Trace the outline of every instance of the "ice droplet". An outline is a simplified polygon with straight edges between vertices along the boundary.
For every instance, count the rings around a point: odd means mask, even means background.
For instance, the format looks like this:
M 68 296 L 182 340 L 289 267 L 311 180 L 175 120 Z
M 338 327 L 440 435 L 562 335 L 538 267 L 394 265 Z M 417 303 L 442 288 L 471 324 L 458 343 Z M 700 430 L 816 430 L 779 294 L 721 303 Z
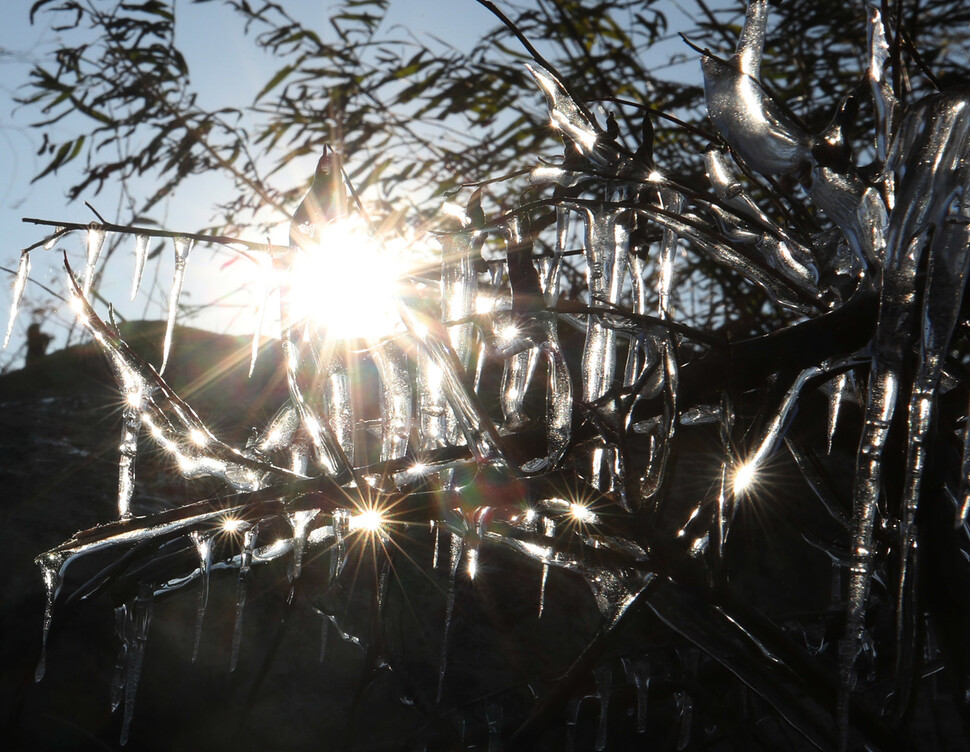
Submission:
M 176 321 L 179 300 L 183 286 L 186 262 L 194 242 L 192 239 L 182 236 L 178 236 L 173 239 L 175 258 L 175 263 L 169 297 L 169 305 L 163 346 L 162 361 L 159 374 L 164 373 L 168 360 L 171 348 L 173 334 Z
M 135 246 L 134 250 L 135 260 L 130 298 L 134 300 L 140 287 L 144 269 L 146 263 L 148 246 L 150 238 L 146 235 L 142 234 L 137 234 L 135 238 Z
M 52 250 L 58 239 L 62 238 L 65 233 L 65 228 L 61 226 L 55 226 L 53 234 L 44 242 L 43 248 L 46 250 Z
M 13 287 L 12 296 L 12 300 L 8 323 L 2 348 L 6 348 L 10 340 L 30 271 L 31 265 L 29 253 L 22 251 L 19 263 L 18 268 Z

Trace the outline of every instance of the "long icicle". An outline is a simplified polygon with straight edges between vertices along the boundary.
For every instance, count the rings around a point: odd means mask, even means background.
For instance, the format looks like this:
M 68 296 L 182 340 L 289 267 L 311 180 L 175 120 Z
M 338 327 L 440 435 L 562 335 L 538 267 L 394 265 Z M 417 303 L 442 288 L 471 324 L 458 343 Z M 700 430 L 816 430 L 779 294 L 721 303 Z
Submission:
M 163 345 L 162 363 L 158 374 L 164 373 L 170 353 L 174 329 L 177 315 L 179 300 L 183 286 L 186 262 L 194 242 L 190 237 L 178 236 L 173 239 L 175 255 L 175 264 L 169 297 L 169 302 L 167 319 Z
M 13 288 L 11 305 L 8 323 L 3 343 L 3 348 L 6 348 L 10 340 L 14 327 L 30 271 L 31 265 L 29 252 L 24 251 L 21 255 Z

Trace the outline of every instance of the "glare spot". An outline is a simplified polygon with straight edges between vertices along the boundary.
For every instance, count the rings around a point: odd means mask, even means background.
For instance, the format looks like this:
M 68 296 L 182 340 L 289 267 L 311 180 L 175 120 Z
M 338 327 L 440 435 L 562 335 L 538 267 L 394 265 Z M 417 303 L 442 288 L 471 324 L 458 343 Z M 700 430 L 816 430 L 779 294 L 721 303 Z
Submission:
M 467 552 L 467 572 L 470 579 L 473 580 L 476 578 L 478 571 L 478 548 L 470 547 Z
M 757 476 L 758 467 L 753 463 L 746 463 L 737 467 L 734 472 L 733 491 L 736 496 L 748 491 L 755 481 Z
M 576 502 L 570 504 L 569 510 L 572 517 L 577 521 L 584 524 L 595 524 L 598 520 L 597 515 L 585 505 Z
M 208 443 L 208 439 L 204 432 L 196 428 L 190 429 L 190 438 L 192 442 L 201 447 L 206 445 Z
M 647 177 L 648 182 L 660 182 L 664 180 L 662 173 L 656 170 L 652 170 Z
M 447 215 L 459 220 L 462 224 L 462 226 L 466 226 L 470 221 L 463 207 L 453 202 L 445 201 L 442 205 L 441 209 L 443 214 Z
M 520 337 L 520 330 L 517 325 L 510 323 L 502 326 L 498 329 L 497 334 L 501 342 L 506 345 L 510 344 Z
M 382 531 L 385 522 L 383 517 L 377 509 L 366 509 L 357 514 L 351 516 L 349 522 L 350 529 L 368 533 L 378 533 Z
M 492 311 L 495 303 L 494 299 L 489 295 L 485 293 L 480 293 L 476 296 L 475 305 L 476 314 L 487 314 Z
M 228 517 L 222 521 L 222 528 L 224 532 L 232 534 L 240 531 L 245 523 L 240 518 Z
M 140 389 L 135 388 L 128 390 L 127 397 L 127 403 L 132 407 L 140 407 L 142 403 L 142 393 Z

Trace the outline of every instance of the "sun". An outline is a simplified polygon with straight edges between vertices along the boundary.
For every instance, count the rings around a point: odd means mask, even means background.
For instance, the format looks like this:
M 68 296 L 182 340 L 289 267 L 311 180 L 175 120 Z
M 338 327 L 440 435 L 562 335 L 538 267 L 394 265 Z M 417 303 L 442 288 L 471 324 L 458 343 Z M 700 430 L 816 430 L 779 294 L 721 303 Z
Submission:
M 295 320 L 312 322 L 331 339 L 377 339 L 391 335 L 402 327 L 398 311 L 401 281 L 405 273 L 400 254 L 388 250 L 359 216 L 350 215 L 335 220 L 323 226 L 314 242 L 298 249 L 287 279 L 289 301 Z

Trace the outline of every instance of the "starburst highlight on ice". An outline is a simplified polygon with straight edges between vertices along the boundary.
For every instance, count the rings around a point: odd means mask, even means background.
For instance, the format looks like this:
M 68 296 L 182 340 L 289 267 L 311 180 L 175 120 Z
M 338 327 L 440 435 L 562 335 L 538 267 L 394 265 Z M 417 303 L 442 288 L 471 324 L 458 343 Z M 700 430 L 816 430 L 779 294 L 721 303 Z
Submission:
M 377 534 L 382 533 L 386 522 L 381 512 L 375 508 L 365 509 L 350 517 L 349 523 L 350 529 L 371 534 Z
M 735 497 L 749 491 L 758 479 L 758 466 L 754 463 L 750 462 L 739 465 L 734 471 L 733 488 Z

